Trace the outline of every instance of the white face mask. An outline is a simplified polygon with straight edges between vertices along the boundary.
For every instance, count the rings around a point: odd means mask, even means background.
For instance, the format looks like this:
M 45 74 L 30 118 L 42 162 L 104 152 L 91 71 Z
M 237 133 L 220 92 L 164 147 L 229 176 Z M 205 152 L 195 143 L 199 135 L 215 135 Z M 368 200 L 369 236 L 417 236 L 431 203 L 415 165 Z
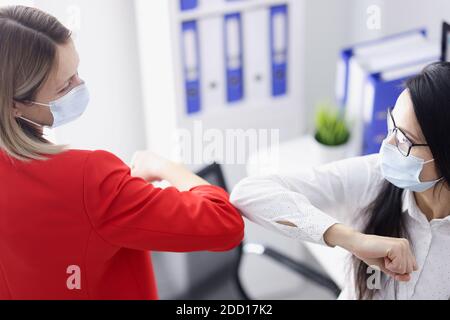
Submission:
M 49 128 L 55 128 L 73 121 L 79 118 L 85 111 L 89 103 L 90 97 L 89 92 L 87 87 L 84 83 L 74 88 L 64 96 L 58 99 L 47 104 L 36 102 L 31 101 L 31 103 L 38 105 L 45 106 L 49 107 L 54 119 L 53 123 Z M 23 117 L 18 117 L 26 121 L 41 127 L 44 125 L 39 124 L 28 119 Z
M 423 166 L 434 161 L 434 159 L 425 162 L 423 159 L 410 155 L 407 157 L 403 156 L 397 149 L 397 147 L 384 140 L 380 152 L 382 173 L 385 179 L 399 188 L 409 190 L 415 192 L 423 192 L 430 189 L 443 179 L 443 178 L 434 181 L 420 182 L 420 175 L 423 169 Z

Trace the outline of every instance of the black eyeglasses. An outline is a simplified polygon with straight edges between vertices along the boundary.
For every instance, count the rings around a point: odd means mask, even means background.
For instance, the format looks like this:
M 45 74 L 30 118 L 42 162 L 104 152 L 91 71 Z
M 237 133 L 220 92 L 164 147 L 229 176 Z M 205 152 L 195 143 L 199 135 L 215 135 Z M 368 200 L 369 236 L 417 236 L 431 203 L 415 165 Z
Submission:
M 408 137 L 401 129 L 396 126 L 395 121 L 392 114 L 392 111 L 389 107 L 388 112 L 388 136 L 394 135 L 396 146 L 399 151 L 403 156 L 407 157 L 410 155 L 412 147 L 428 147 L 428 144 L 418 144 L 412 143 Z

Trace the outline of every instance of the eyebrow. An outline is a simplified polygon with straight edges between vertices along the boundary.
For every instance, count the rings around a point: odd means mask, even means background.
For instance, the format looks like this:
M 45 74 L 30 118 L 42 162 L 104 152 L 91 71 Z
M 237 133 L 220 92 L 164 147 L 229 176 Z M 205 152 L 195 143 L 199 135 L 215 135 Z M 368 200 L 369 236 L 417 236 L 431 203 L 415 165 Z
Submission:
M 418 136 L 416 136 L 410 132 L 404 129 L 399 127 L 399 129 L 400 129 L 409 136 L 407 137 L 411 139 L 409 140 L 413 139 L 415 141 L 411 141 L 414 143 L 418 143 L 418 141 L 422 140 L 416 137 Z
M 392 111 L 390 113 L 393 120 L 395 126 L 407 135 L 410 140 L 415 140 L 410 142 L 416 143 L 422 139 L 417 138 L 417 136 L 413 134 L 409 131 L 404 129 L 405 128 L 400 127 L 397 125 L 393 114 Z
M 64 81 L 62 85 L 58 86 L 57 91 L 58 92 L 59 92 L 63 89 L 65 88 L 67 81 L 68 81 L 74 76 L 72 75 L 71 77 Z
M 66 82 L 70 80 L 72 78 L 78 73 L 78 69 L 80 64 L 80 60 L 78 59 L 76 72 L 67 79 L 64 81 L 63 85 L 59 86 L 57 90 L 57 92 L 61 91 L 65 86 Z

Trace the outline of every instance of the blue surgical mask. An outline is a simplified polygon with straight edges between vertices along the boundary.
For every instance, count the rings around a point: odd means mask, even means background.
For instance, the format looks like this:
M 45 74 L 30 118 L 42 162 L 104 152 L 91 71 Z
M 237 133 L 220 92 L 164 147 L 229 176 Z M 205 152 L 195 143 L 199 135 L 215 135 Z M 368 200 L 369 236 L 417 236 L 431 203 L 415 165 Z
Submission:
M 423 159 L 410 155 L 407 157 L 403 156 L 397 149 L 397 147 L 384 140 L 380 151 L 381 165 L 381 170 L 385 179 L 399 188 L 409 190 L 415 192 L 423 192 L 432 188 L 443 178 L 434 181 L 420 182 L 420 175 L 423 169 L 423 166 L 434 161 L 434 159 L 425 162 Z
M 73 121 L 79 118 L 85 111 L 89 103 L 90 97 L 88 89 L 86 85 L 83 82 L 82 84 L 74 88 L 64 96 L 58 99 L 47 104 L 31 101 L 31 103 L 38 105 L 45 106 L 49 107 L 51 112 L 53 116 L 54 121 L 50 128 L 55 128 L 63 125 Z M 18 117 L 35 125 L 43 127 L 43 125 L 37 123 L 23 117 Z

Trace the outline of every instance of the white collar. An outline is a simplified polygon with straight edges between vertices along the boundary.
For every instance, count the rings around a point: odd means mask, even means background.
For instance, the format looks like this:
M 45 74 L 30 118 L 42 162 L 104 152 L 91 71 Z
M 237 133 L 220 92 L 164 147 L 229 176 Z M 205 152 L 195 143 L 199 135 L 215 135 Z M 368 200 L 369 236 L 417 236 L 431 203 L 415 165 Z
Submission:
M 413 192 L 408 190 L 404 190 L 402 196 L 402 212 L 407 213 L 413 218 L 422 224 L 430 224 L 426 216 L 420 209 L 417 205 Z M 450 215 L 442 219 L 434 219 L 430 222 L 437 222 L 435 223 L 443 222 L 450 223 Z

